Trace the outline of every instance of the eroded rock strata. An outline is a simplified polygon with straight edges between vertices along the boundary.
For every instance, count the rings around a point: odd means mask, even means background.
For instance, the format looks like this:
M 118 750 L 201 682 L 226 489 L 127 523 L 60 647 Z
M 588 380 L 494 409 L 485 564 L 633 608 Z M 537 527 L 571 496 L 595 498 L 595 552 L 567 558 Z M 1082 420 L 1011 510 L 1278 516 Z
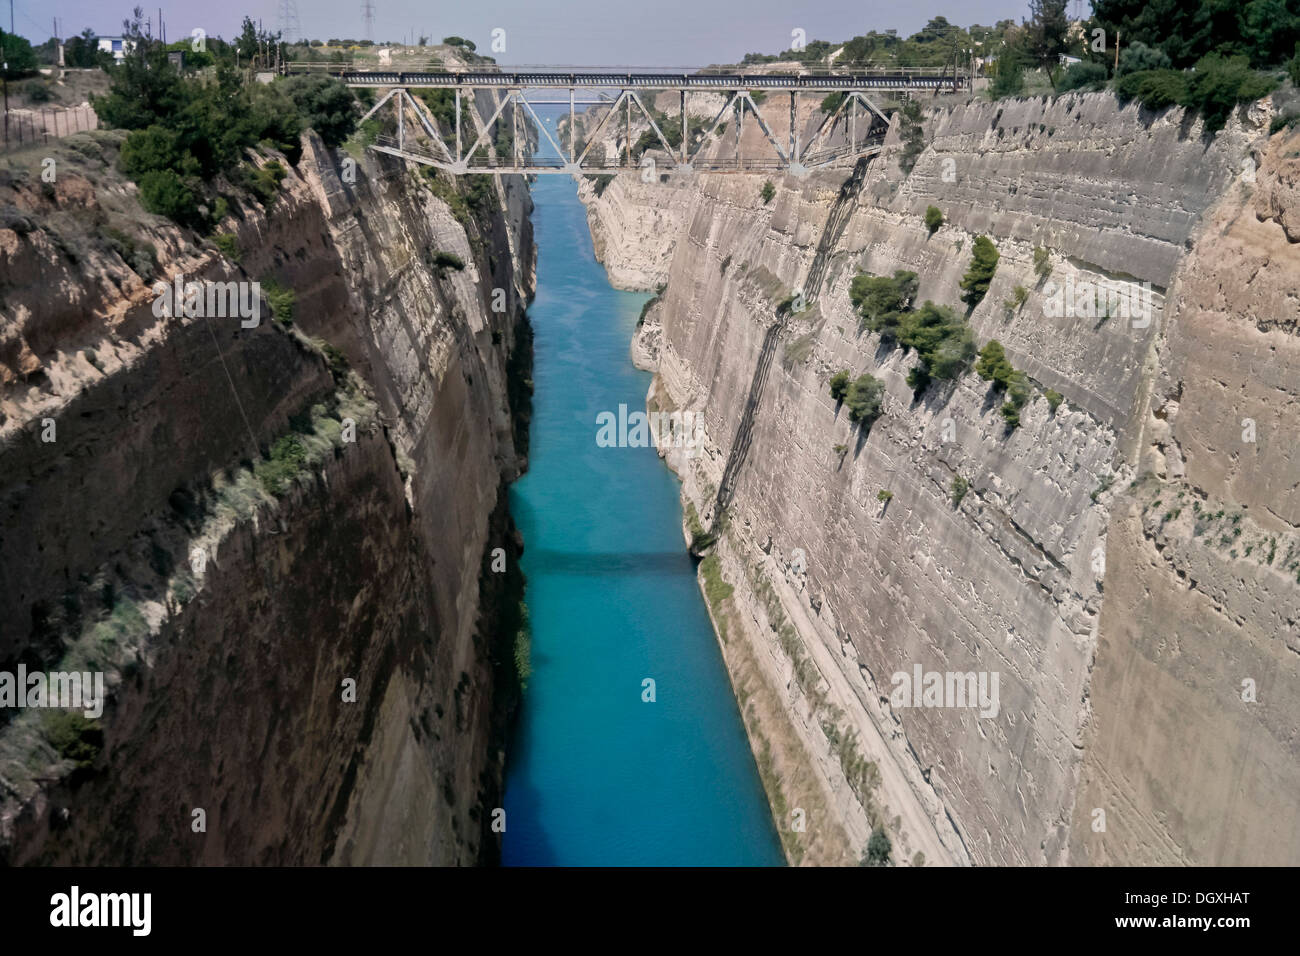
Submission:
M 896 130 L 883 153 L 861 166 L 772 179 L 776 195 L 764 202 L 762 175 L 624 176 L 581 188 L 598 250 L 616 284 L 663 291 L 632 343 L 633 359 L 656 372 L 648 403 L 702 413 L 708 438 L 700 455 L 663 449 L 683 483 L 688 537 L 708 545 L 700 573 L 787 853 L 792 862 L 857 862 L 873 824 L 887 829 L 898 862 L 975 864 L 1150 863 L 1294 864 L 1300 860 L 1300 649 L 1295 632 L 1300 610 L 1300 463 L 1296 459 L 1300 250 L 1295 226 L 1300 134 L 1269 131 L 1268 101 L 1241 112 L 1214 137 L 1178 109 L 1154 116 L 1104 94 L 1070 94 L 1055 99 L 937 104 L 926 111 L 924 152 L 908 175 L 901 170 Z M 1002 256 L 988 294 L 968 317 L 980 345 L 995 337 L 1035 387 L 1012 432 L 998 412 L 1003 399 L 972 371 L 915 395 L 905 378 L 916 357 L 860 328 L 848 292 L 855 274 L 917 273 L 919 296 L 964 312 L 959 285 L 976 235 L 988 235 Z M 997 672 L 1001 705 L 991 718 L 970 707 L 902 707 L 891 704 L 894 673 Z M 868 431 L 854 425 L 829 394 L 828 378 L 844 368 L 885 382 L 884 413 Z M 1107 282 L 1150 291 L 1148 312 L 1125 316 L 1062 310 L 1051 294 Z M 779 305 L 801 290 L 812 308 L 786 316 Z M 766 117 L 778 140 L 788 135 L 788 119 L 775 109 Z M 923 220 L 932 204 L 946 220 L 932 235 Z M 1046 249 L 1048 274 L 1035 270 L 1035 248 Z M 791 825 L 796 807 L 808 817 L 804 833 Z
M 492 548 L 520 550 L 505 505 L 504 485 L 525 467 L 530 339 L 523 310 L 532 288 L 534 259 L 526 184 L 504 176 L 474 208 L 444 200 L 466 186 L 449 179 L 435 194 L 425 176 L 397 161 L 363 154 L 345 183 L 343 159 L 310 135 L 269 210 L 231 190 L 237 209 L 220 226 L 235 239 L 226 252 L 138 209 L 133 188 L 113 169 L 122 134 L 94 133 L 60 142 L 58 183 L 45 187 L 37 169 L 11 168 L 0 183 L 1 375 L 0 668 L 104 670 L 111 690 L 89 754 L 68 754 L 37 711 L 18 712 L 0 731 L 0 858 L 12 863 L 308 864 L 471 863 L 497 854 L 487 817 L 499 801 L 504 720 L 515 690 L 500 663 L 515 635 L 497 633 L 520 586 L 483 572 Z M 256 328 L 231 318 L 170 318 L 156 314 L 151 282 L 181 275 L 188 281 L 257 280 L 279 292 L 274 322 L 268 294 Z M 42 441 L 42 423 L 51 421 L 57 440 Z M 289 318 L 282 289 L 297 296 Z

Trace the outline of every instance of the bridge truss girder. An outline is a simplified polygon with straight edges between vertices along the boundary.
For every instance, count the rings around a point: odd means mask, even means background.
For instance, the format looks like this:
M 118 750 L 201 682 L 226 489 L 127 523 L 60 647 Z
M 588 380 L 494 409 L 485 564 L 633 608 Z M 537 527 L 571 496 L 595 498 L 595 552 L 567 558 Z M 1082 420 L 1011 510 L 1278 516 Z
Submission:
M 428 108 L 404 86 L 394 86 L 362 118 L 367 120 L 392 100 L 396 106 L 397 138 L 385 137 L 370 149 L 439 168 L 454 174 L 599 174 L 652 166 L 643 155 L 640 167 L 632 160 L 631 126 L 634 106 L 645 119 L 663 151 L 674 160 L 676 171 L 743 172 L 786 171 L 799 175 L 846 157 L 858 157 L 879 151 L 890 118 L 861 90 L 843 90 L 840 106 L 824 117 L 808 143 L 801 143 L 797 115 L 797 90 L 788 89 L 791 124 L 789 142 L 783 147 L 766 122 L 748 88 L 732 90 L 693 150 L 690 146 L 690 120 L 686 105 L 687 88 L 679 88 L 681 141 L 673 147 L 636 88 L 621 88 L 613 99 L 576 100 L 576 87 L 568 88 L 568 100 L 529 100 L 529 87 L 489 88 L 498 98 L 490 118 L 485 121 L 479 113 L 473 87 L 455 87 L 454 131 L 454 143 L 445 139 Z M 622 109 L 626 126 L 624 149 L 613 165 L 589 166 L 587 161 L 598 136 Z M 540 162 L 521 153 L 519 129 L 521 114 L 531 117 L 560 160 Z M 750 113 L 775 153 L 776 160 L 746 159 L 740 155 L 745 114 Z M 710 137 L 729 114 L 735 118 L 734 159 L 703 159 L 702 155 Z M 558 143 L 533 107 L 556 104 L 569 106 L 568 149 Z M 513 131 L 513 155 L 507 159 L 490 153 L 489 132 L 508 109 Z M 580 152 L 577 148 L 576 106 L 608 106 Z M 816 148 L 844 115 L 849 147 L 843 153 L 817 154 Z M 409 108 L 436 152 L 418 152 L 408 143 L 406 116 Z M 858 146 L 857 129 L 860 112 L 867 120 L 867 141 Z M 463 116 L 468 113 L 475 130 L 463 130 Z M 473 165 L 481 149 L 484 165 Z M 466 150 L 468 133 L 474 137 Z

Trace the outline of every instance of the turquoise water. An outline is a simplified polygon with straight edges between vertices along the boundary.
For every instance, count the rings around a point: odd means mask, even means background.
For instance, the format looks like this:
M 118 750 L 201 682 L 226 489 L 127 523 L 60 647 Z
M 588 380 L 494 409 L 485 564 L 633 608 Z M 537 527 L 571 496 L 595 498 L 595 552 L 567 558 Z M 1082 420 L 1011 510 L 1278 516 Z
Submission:
M 502 863 L 509 865 L 776 865 L 783 863 L 779 842 L 681 532 L 677 481 L 651 448 L 603 448 L 596 445 L 598 412 L 642 409 L 651 376 L 632 367 L 627 351 L 644 295 L 614 291 L 594 256 L 583 207 L 569 176 L 540 176 L 533 188 L 538 265 L 537 294 L 529 313 L 535 332 L 534 404 L 529 472 L 511 489 L 511 508 L 526 540 L 523 561 L 532 627 L 532 672 L 508 755 Z M 655 680 L 656 702 L 641 700 L 646 677 Z

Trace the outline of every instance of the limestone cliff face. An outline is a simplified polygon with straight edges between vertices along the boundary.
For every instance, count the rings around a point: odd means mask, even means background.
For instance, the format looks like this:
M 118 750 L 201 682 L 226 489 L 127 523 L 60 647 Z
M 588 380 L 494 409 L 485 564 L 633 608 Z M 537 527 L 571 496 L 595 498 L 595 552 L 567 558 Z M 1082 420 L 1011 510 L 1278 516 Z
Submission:
M 472 216 L 436 197 L 419 171 L 364 155 L 345 178 L 343 159 L 310 135 L 269 211 L 231 191 L 237 209 L 220 227 L 236 239 L 232 258 L 138 208 L 131 188 L 113 172 L 119 135 L 100 132 L 60 144 L 58 183 L 45 190 L 36 171 L 11 170 L 0 184 L 0 272 L 4 272 L 0 414 L 0 579 L 7 604 L 0 629 L 0 668 L 105 670 L 110 687 L 99 750 L 76 768 L 38 712 L 7 713 L 0 737 L 0 856 L 11 862 L 136 863 L 472 863 L 495 854 L 485 822 L 499 799 L 502 726 L 512 690 L 497 653 L 499 602 L 512 600 L 483 562 L 499 546 L 513 559 L 519 547 L 505 507 L 504 486 L 526 466 L 527 373 L 532 351 L 523 309 L 532 287 L 534 259 L 526 184 L 503 177 Z M 238 319 L 158 317 L 150 284 L 179 273 L 189 279 L 256 280 L 294 291 L 292 325 L 273 320 L 266 300 L 257 328 L 241 328 Z M 56 441 L 41 441 L 46 418 L 55 423 Z M 206 831 L 195 832 L 196 809 L 204 810 Z
M 671 254 L 666 291 L 640 331 L 633 356 L 657 372 L 651 404 L 702 412 L 708 438 L 700 457 L 666 452 L 704 529 L 727 507 L 712 560 L 736 593 L 713 611 L 756 752 L 774 756 L 765 780 L 792 861 L 855 862 L 874 823 L 891 832 L 896 860 L 932 863 L 1297 862 L 1297 755 L 1296 551 L 1295 350 L 1294 138 L 1267 137 L 1267 107 L 1258 105 L 1211 139 L 1177 110 L 1154 117 L 1099 93 L 1042 100 L 941 105 L 927 112 L 925 153 L 905 176 L 892 148 L 858 168 L 774 181 L 777 195 L 764 205 L 761 176 L 699 176 L 677 234 L 654 233 L 623 209 L 639 199 L 665 209 L 664 184 L 583 191 L 613 275 Z M 1038 387 L 1014 432 L 1005 430 L 998 395 L 973 372 L 915 395 L 904 379 L 915 358 L 860 329 L 847 293 L 854 274 L 916 271 L 922 299 L 964 310 L 958 286 L 978 234 L 989 235 L 1002 255 L 990 291 L 968 318 L 980 343 L 996 337 Z M 925 671 L 999 674 L 999 712 L 984 719 L 971 707 L 892 707 L 892 674 Z M 1052 291 L 1106 281 L 1151 284 L 1149 316 L 1061 315 Z M 826 381 L 841 368 L 885 382 L 884 415 L 865 433 L 831 399 Z M 777 304 L 802 290 L 813 307 L 783 318 Z M 946 222 L 931 236 L 922 219 L 933 204 Z M 792 807 L 808 811 L 807 833 L 791 830 Z M 1034 248 L 1047 249 L 1050 276 L 1035 273 Z M 1242 445 L 1244 418 L 1255 420 L 1258 440 Z M 1245 678 L 1259 687 L 1257 703 L 1240 700 Z M 961 477 L 970 490 L 954 504 L 953 479 Z

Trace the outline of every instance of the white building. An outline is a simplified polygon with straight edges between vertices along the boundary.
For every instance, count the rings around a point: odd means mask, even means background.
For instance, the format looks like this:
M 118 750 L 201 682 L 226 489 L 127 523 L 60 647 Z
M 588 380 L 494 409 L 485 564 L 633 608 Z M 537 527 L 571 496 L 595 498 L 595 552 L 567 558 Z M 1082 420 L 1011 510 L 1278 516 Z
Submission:
M 123 61 L 127 54 L 134 48 L 134 41 L 120 36 L 101 36 L 96 38 L 98 50 L 109 53 L 113 56 L 115 61 L 119 63 Z

